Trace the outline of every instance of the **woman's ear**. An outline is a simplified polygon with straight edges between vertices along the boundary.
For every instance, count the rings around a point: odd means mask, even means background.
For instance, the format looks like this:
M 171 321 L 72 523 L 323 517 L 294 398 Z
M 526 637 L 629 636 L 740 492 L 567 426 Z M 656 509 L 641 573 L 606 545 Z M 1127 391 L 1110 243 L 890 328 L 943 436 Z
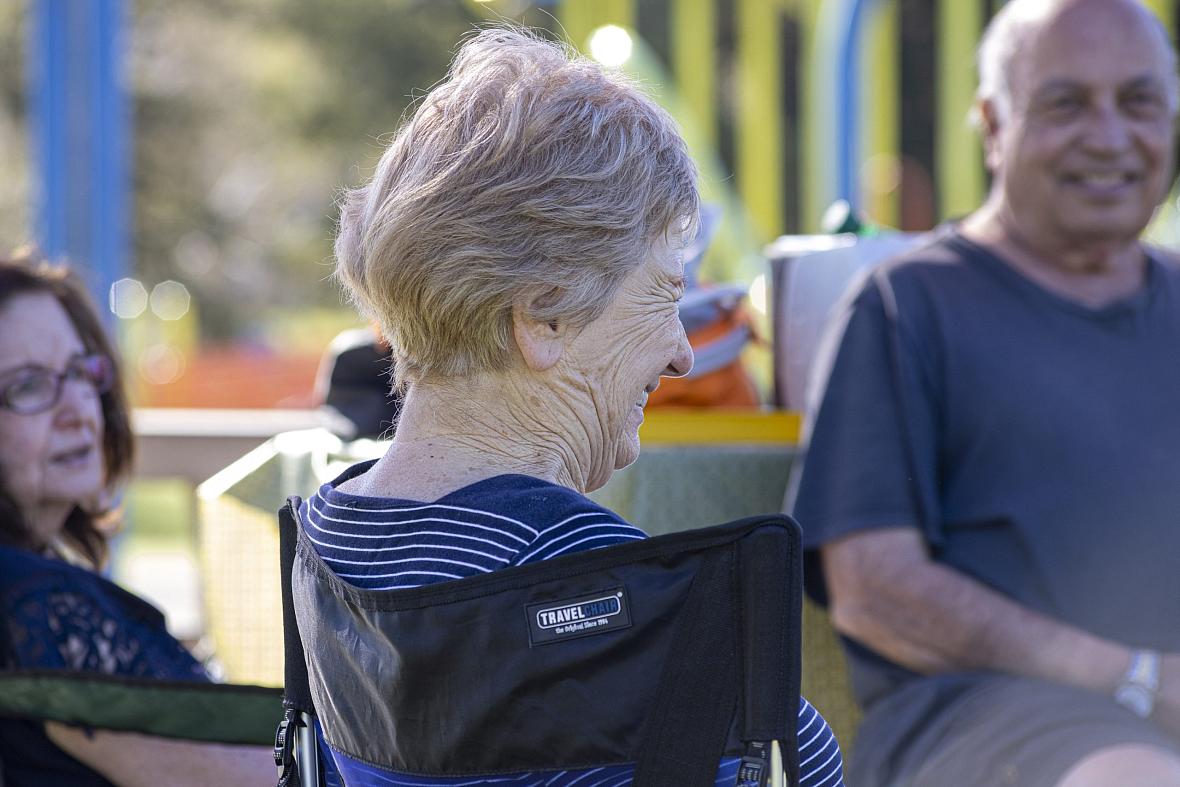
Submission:
M 564 324 L 537 321 L 529 316 L 527 305 L 518 303 L 513 306 L 512 318 L 515 341 L 528 367 L 534 371 L 544 371 L 555 365 L 564 350 L 566 337 L 566 330 Z

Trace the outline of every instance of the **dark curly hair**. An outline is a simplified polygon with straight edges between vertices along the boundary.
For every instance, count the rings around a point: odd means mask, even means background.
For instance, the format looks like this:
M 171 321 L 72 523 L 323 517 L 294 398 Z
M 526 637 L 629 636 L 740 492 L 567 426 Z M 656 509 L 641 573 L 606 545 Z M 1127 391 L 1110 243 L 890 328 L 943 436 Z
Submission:
M 122 382 L 122 373 L 114 348 L 103 327 L 95 307 L 77 276 L 65 266 L 52 264 L 35 252 L 21 252 L 6 258 L 0 257 L 0 309 L 16 296 L 27 294 L 50 294 L 62 305 L 87 350 L 107 356 L 114 365 L 114 383 L 109 391 L 100 396 L 104 422 L 103 437 L 106 483 L 110 488 L 123 481 L 130 472 L 134 450 L 134 442 L 128 406 Z M 107 536 L 118 514 L 118 510 L 91 511 L 76 505 L 68 515 L 62 534 L 64 539 L 96 568 L 104 565 L 108 550 Z M 0 476 L 0 543 L 38 550 L 46 545 L 33 543 L 25 517 L 15 499 L 5 486 L 5 479 Z

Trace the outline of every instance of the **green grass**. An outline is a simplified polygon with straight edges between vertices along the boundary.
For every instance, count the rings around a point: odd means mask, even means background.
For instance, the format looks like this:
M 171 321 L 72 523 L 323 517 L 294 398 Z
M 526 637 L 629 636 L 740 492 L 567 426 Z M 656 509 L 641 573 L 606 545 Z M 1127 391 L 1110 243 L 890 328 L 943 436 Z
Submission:
M 177 480 L 134 481 L 128 488 L 124 501 L 124 522 L 121 537 L 125 545 L 140 548 L 167 549 L 172 548 L 186 550 L 193 548 L 194 534 L 195 500 L 193 488 L 186 482 Z

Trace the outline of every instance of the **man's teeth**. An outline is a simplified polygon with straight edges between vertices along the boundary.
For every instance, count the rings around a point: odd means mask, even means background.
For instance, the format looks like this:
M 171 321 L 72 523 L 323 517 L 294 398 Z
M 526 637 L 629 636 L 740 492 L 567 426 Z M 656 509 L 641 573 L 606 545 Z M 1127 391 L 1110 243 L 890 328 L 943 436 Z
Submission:
M 1081 176 L 1080 180 L 1084 185 L 1098 187 L 1113 187 L 1121 185 L 1129 180 L 1125 174 L 1087 174 Z

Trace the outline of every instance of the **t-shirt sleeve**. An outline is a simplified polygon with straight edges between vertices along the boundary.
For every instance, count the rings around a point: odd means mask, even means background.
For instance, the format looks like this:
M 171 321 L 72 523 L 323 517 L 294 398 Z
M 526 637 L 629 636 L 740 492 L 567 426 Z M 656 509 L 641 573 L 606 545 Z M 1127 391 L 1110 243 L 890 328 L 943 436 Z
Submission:
M 936 422 L 938 418 L 932 376 L 910 314 L 900 325 L 888 316 L 878 276 L 869 278 L 858 296 L 848 301 L 831 325 L 824 344 L 828 356 L 816 359 L 816 369 L 831 369 L 816 408 L 808 414 L 809 442 L 793 512 L 803 528 L 805 548 L 812 550 L 843 535 L 870 529 L 911 525 L 922 528 L 928 540 L 938 542 Z M 885 296 L 893 303 L 894 292 L 891 286 Z

